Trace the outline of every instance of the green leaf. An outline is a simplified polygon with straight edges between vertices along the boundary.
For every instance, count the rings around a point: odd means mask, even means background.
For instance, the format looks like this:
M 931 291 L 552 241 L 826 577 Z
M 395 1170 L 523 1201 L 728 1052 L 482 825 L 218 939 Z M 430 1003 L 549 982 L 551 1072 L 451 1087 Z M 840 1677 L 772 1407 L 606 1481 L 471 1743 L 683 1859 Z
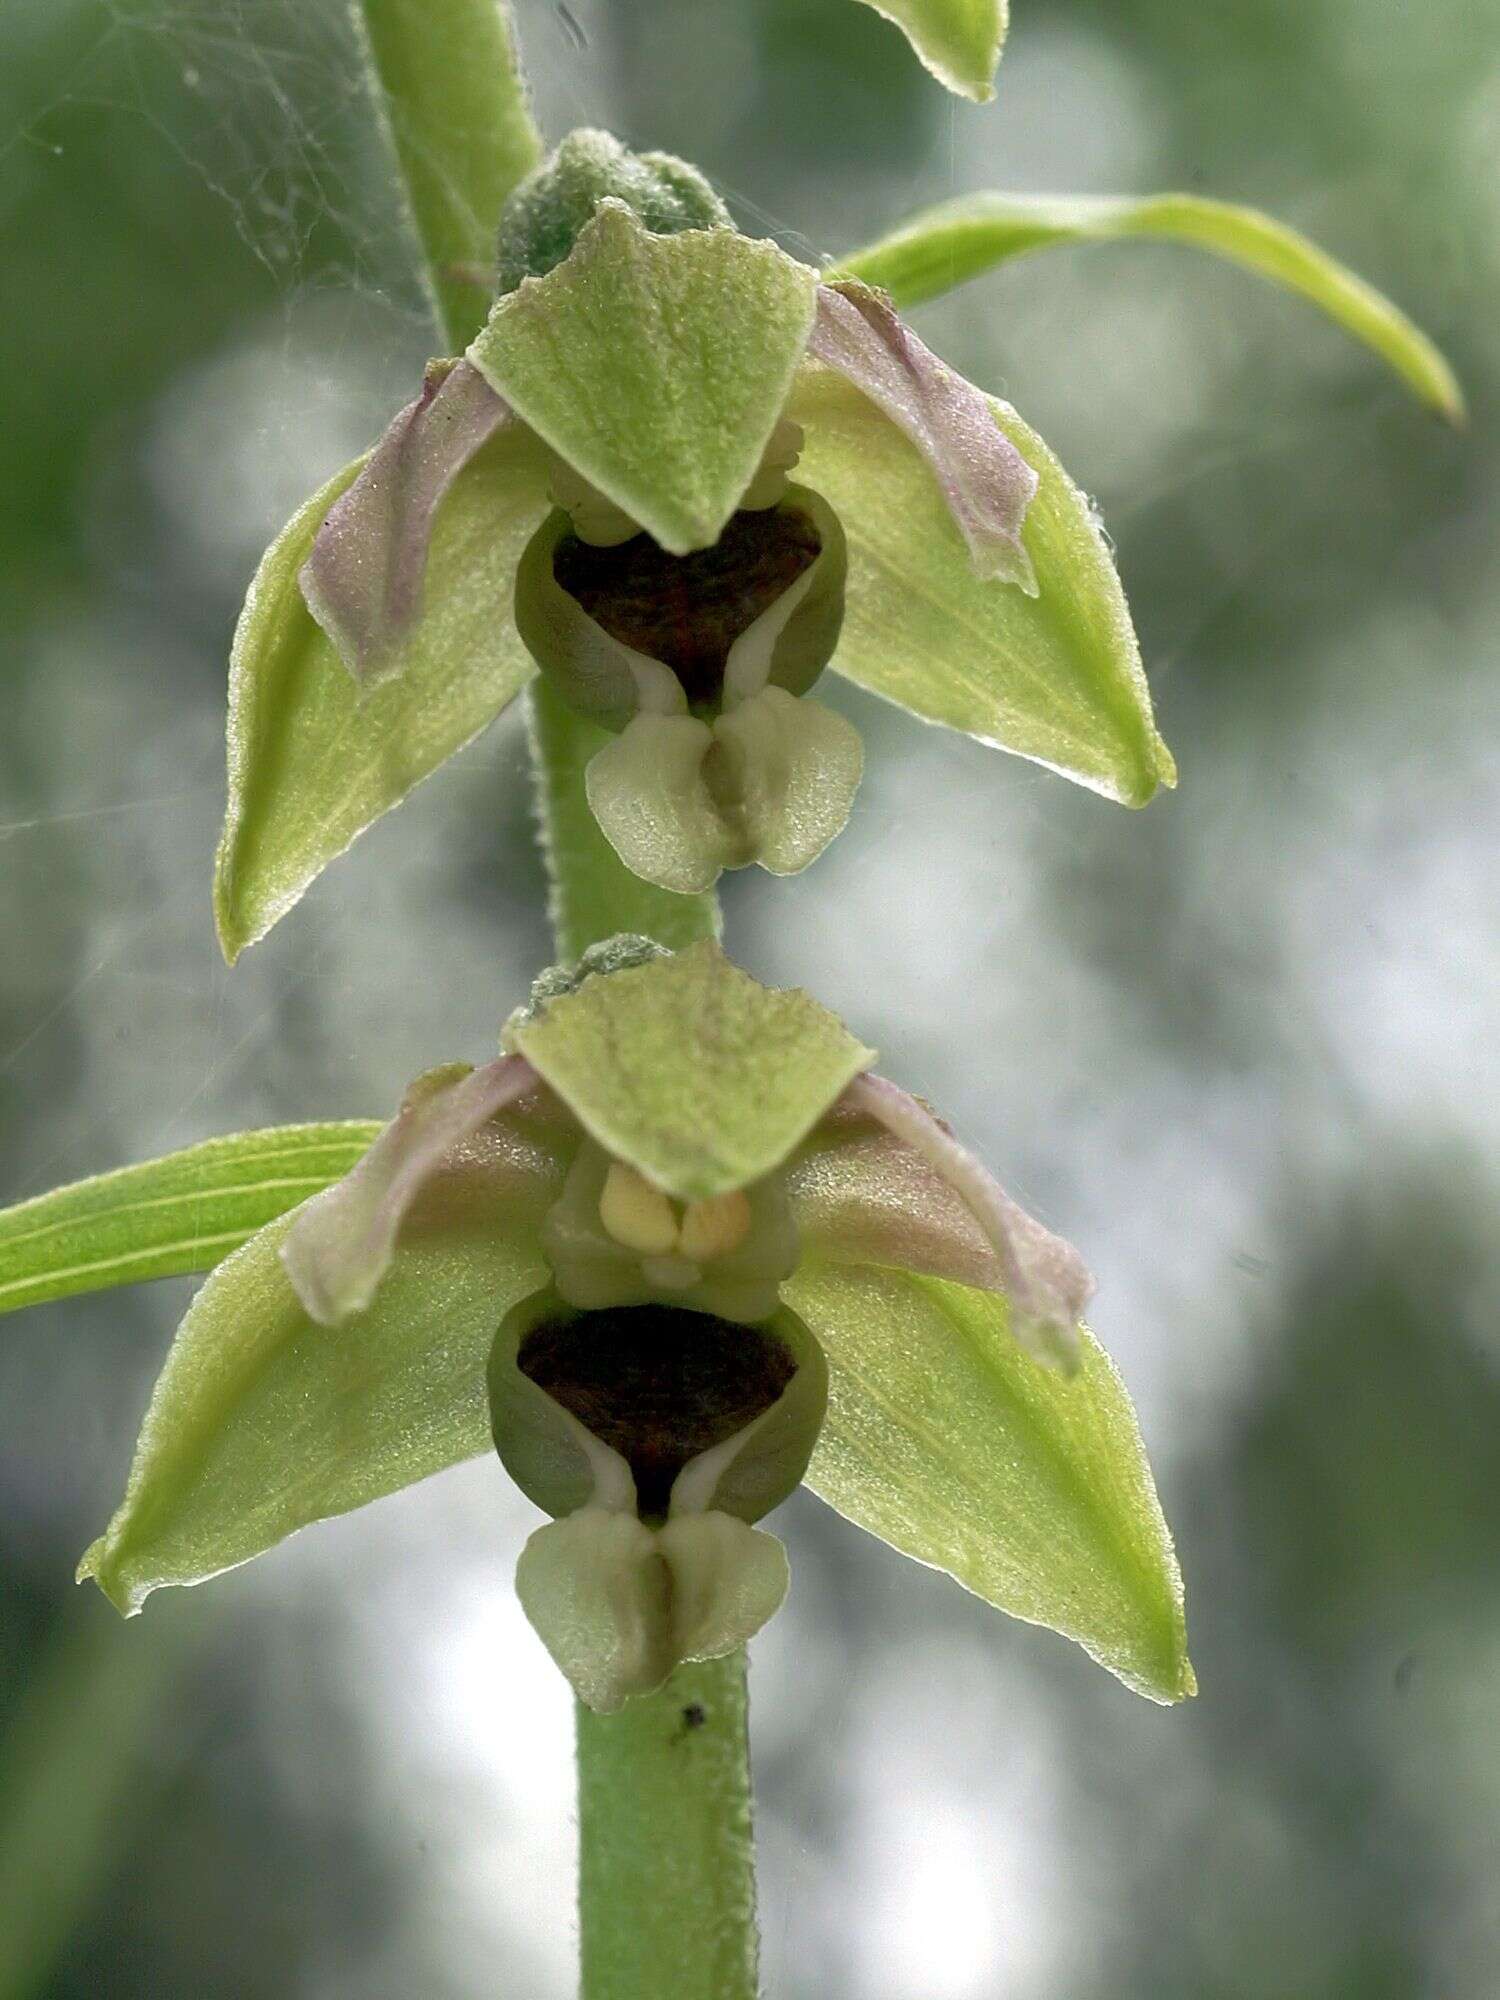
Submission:
M 1135 634 L 1112 558 L 1089 505 L 1040 438 L 1005 403 L 992 403 L 997 423 L 1040 477 L 1021 532 L 1037 577 L 1038 595 L 979 577 L 946 502 L 918 450 L 876 406 L 831 370 L 810 366 L 803 371 L 788 412 L 807 430 L 799 475 L 829 500 L 841 517 L 848 542 L 849 576 L 842 640 L 833 665 L 848 678 L 916 714 L 1038 762 L 1127 805 L 1141 805 L 1176 776 L 1171 758 L 1155 729 Z
M 908 306 L 950 290 L 1009 258 L 1060 243 L 1151 237 L 1192 244 L 1228 259 L 1303 296 L 1388 363 L 1421 401 L 1454 423 L 1465 419 L 1464 395 L 1450 366 L 1432 342 L 1393 303 L 1298 232 L 1254 209 L 1178 193 L 1138 198 L 1015 197 L 988 193 L 963 197 L 924 212 L 886 238 L 841 260 L 834 275 L 858 277 L 889 292 L 898 306 Z
M 534 671 L 510 617 L 512 581 L 520 552 L 548 507 L 541 454 L 521 426 L 510 426 L 464 468 L 437 514 L 425 579 L 424 612 L 405 638 L 388 682 L 362 692 L 310 614 L 297 579 L 328 508 L 356 477 L 363 460 L 347 467 L 298 512 L 266 554 L 248 593 L 233 644 L 230 672 L 228 810 L 217 859 L 214 895 L 220 941 L 230 963 L 294 905 L 314 878 L 366 828 L 490 722 Z
M 379 1133 L 378 1123 L 344 1121 L 281 1127 L 211 1139 L 146 1164 L 132 1166 L 57 1189 L 0 1212 L 0 1312 L 141 1280 L 209 1270 L 262 1226 L 346 1174 Z
M 901 29 L 925 67 L 952 92 L 981 103 L 994 98 L 994 76 L 1007 27 L 1008 13 L 1006 0 L 863 0 Z
M 160 1585 L 197 1583 L 255 1556 L 308 1523 L 353 1509 L 490 1447 L 484 1372 L 497 1324 L 510 1304 L 547 1280 L 535 1233 L 556 1188 L 540 1178 L 529 1201 L 519 1192 L 498 1210 L 483 1167 L 473 1174 L 472 1199 L 460 1202 L 459 1168 L 425 1211 L 414 1211 L 372 1307 L 334 1329 L 315 1324 L 297 1301 L 277 1253 L 294 1219 L 286 1215 L 253 1237 L 210 1275 L 180 1326 L 142 1425 L 124 1501 L 80 1565 L 79 1577 L 93 1577 L 122 1613 L 131 1614 Z
M 606 200 L 562 264 L 500 299 L 467 356 L 502 397 L 576 472 L 648 530 L 663 548 L 680 555 L 713 544 L 748 486 L 774 429 L 812 324 L 818 275 L 768 243 L 719 229 L 655 236 L 621 203 Z
M 674 955 L 586 979 L 575 992 L 550 1000 L 531 1018 L 516 1017 L 507 1029 L 506 1043 L 524 1055 L 607 1153 L 634 1166 L 662 1190 L 682 1200 L 704 1199 L 747 1185 L 780 1165 L 852 1079 L 875 1059 L 836 1018 L 799 989 L 767 989 L 731 964 L 716 944 L 703 940 Z
M 1074 1639 L 1130 1687 L 1158 1702 L 1173 1702 L 1196 1691 L 1186 1652 L 1181 1580 L 1129 1399 L 1107 1355 L 1088 1335 L 1079 1372 L 1066 1378 L 1027 1359 L 1010 1335 L 1004 1303 L 988 1293 L 892 1270 L 805 1262 L 785 1294 L 826 1350 L 830 1371 L 828 1415 L 808 1476 L 810 1486 L 843 1515 L 915 1559 L 944 1570 L 993 1606 Z

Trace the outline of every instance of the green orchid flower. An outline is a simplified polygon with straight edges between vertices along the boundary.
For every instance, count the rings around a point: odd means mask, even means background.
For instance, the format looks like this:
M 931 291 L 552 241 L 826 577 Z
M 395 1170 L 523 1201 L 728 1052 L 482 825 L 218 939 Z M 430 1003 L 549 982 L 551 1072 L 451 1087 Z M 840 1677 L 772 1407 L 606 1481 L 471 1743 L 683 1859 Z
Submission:
M 245 1136 L 235 1196 L 247 1218 L 322 1181 L 320 1190 L 256 1228 L 214 1269 L 184 1318 L 150 1404 L 122 1505 L 81 1566 L 128 1613 L 159 1585 L 195 1583 L 263 1552 L 297 1529 L 409 1484 L 492 1444 L 521 1489 L 550 1516 L 520 1557 L 517 1589 L 532 1623 L 585 1703 L 603 1711 L 658 1685 L 679 1661 L 732 1651 L 770 1618 L 788 1586 L 785 1552 L 757 1523 L 802 1480 L 858 1524 L 1011 1612 L 1074 1637 L 1129 1684 L 1160 1701 L 1191 1693 L 1176 1567 L 1128 1399 L 1079 1317 L 1092 1286 L 1077 1252 L 1022 1211 L 922 1102 L 870 1071 L 873 1054 L 805 993 L 762 988 L 706 941 L 673 955 L 643 939 L 621 939 L 545 981 L 507 1027 L 499 1060 L 425 1075 L 349 1171 L 349 1128 Z M 137 1169 L 0 1216 L 0 1290 L 43 1296 L 49 1255 L 65 1258 L 51 1290 L 78 1289 L 140 1229 L 180 1254 L 183 1219 L 211 1216 L 220 1248 L 227 1214 L 207 1185 L 226 1174 L 223 1140 L 214 1163 Z
M 501 711 L 538 669 L 573 711 L 610 733 L 586 773 L 591 810 L 626 866 L 650 883 L 687 894 L 752 861 L 782 875 L 805 868 L 845 824 L 862 770 L 858 733 L 809 693 L 828 665 L 921 718 L 958 728 L 1135 806 L 1174 776 L 1156 729 L 1130 619 L 1109 552 L 1087 501 L 1015 412 L 961 379 L 904 327 L 885 295 L 853 276 L 827 283 L 772 244 L 743 237 L 701 175 L 668 155 L 630 155 L 605 133 L 578 132 L 511 195 L 502 225 L 497 304 L 466 354 L 430 364 L 422 390 L 370 453 L 308 502 L 265 557 L 242 614 L 231 667 L 230 802 L 215 891 L 220 933 L 229 956 L 267 930 L 348 841 Z

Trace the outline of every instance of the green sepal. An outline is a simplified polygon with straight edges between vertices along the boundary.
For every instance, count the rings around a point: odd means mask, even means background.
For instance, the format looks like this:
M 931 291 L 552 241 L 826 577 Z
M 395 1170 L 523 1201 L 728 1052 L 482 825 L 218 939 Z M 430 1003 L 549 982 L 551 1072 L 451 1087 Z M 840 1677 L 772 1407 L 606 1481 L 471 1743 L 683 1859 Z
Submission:
M 500 299 L 467 355 L 494 389 L 568 465 L 676 555 L 713 544 L 749 486 L 778 419 L 812 323 L 818 275 L 774 246 L 721 229 L 654 235 L 620 201 L 605 201 L 563 264 Z
M 510 616 L 512 577 L 522 549 L 547 507 L 543 454 L 522 427 L 511 425 L 475 456 L 456 479 L 436 516 L 426 571 L 423 614 L 402 641 L 384 683 L 362 691 L 307 608 L 297 579 L 326 513 L 362 469 L 363 459 L 344 469 L 297 513 L 264 556 L 245 601 L 231 652 L 228 733 L 228 808 L 216 862 L 214 904 L 220 942 L 230 963 L 293 907 L 316 876 L 372 823 L 489 723 L 519 691 L 534 670 Z
M 1109 549 L 1089 505 L 1042 440 L 1004 403 L 992 402 L 996 422 L 1040 477 L 1021 532 L 1039 586 L 1035 597 L 976 577 L 968 549 L 932 476 L 913 444 L 866 398 L 830 369 L 809 366 L 800 378 L 788 412 L 807 430 L 799 473 L 840 513 L 848 543 L 849 581 L 837 672 L 914 713 L 1047 766 L 1119 802 L 1143 806 L 1161 784 L 1175 783 L 1175 766 L 1157 731 L 1131 618 Z
M 1186 1649 L 1181 1579 L 1128 1395 L 1104 1351 L 1085 1333 L 1079 1371 L 1067 1378 L 1028 1359 L 1010 1335 L 1003 1300 L 966 1287 L 891 1270 L 805 1261 L 785 1293 L 826 1352 L 830 1375 L 828 1415 L 808 1475 L 809 1486 L 842 1514 L 906 1554 L 945 1571 L 997 1608 L 1070 1637 L 1130 1687 L 1157 1702 L 1171 1703 L 1196 1691 Z
M 1007 0 L 863 0 L 866 4 L 901 29 L 925 68 L 951 91 L 980 104 L 994 97 L 994 77 L 1008 24 Z
M 833 276 L 856 277 L 886 290 L 901 308 L 937 296 L 1016 256 L 1053 245 L 1135 238 L 1154 238 L 1195 245 L 1303 296 L 1357 340 L 1382 357 L 1421 401 L 1453 423 L 1464 421 L 1464 393 L 1447 361 L 1423 332 L 1387 298 L 1300 233 L 1255 209 L 1180 193 L 1133 197 L 1023 197 L 985 193 L 961 197 L 927 210 L 876 243 L 839 260 Z
M 779 1166 L 844 1089 L 875 1057 L 828 1011 L 799 989 L 768 989 L 732 965 L 715 943 L 705 940 L 652 962 L 589 978 L 577 990 L 552 1001 L 531 1018 L 512 1018 L 505 1045 L 522 1053 L 608 1154 L 633 1166 L 667 1194 L 683 1200 L 704 1199 L 748 1185 Z
M 341 1121 L 289 1126 L 213 1138 L 157 1159 L 76 1182 L 0 1211 L 0 1313 L 51 1300 L 156 1278 L 208 1271 L 266 1224 L 345 1175 L 381 1130 L 377 1122 Z
M 520 1186 L 499 1206 L 481 1166 L 465 1200 L 461 1167 L 407 1221 L 393 1261 L 369 1309 L 335 1329 L 314 1324 L 292 1290 L 278 1254 L 294 1215 L 273 1222 L 212 1272 L 179 1327 L 143 1423 L 123 1502 L 79 1566 L 129 1616 L 157 1586 L 198 1583 L 261 1553 L 312 1521 L 348 1511 L 489 1448 L 484 1372 L 497 1321 L 512 1301 L 536 1290 L 548 1276 L 537 1249 L 537 1231 L 553 1189 L 540 1179 L 530 1198 Z

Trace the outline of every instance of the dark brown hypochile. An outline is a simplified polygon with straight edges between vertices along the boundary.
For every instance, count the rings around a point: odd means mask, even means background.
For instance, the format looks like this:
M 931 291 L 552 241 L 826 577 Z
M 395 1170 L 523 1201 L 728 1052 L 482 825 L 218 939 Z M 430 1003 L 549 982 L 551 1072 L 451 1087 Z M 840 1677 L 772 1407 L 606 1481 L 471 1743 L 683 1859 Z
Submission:
M 735 639 L 784 594 L 820 554 L 821 540 L 810 516 L 785 503 L 773 509 L 735 514 L 712 547 L 679 558 L 668 554 L 645 532 L 611 548 L 595 547 L 570 534 L 558 542 L 553 559 L 554 578 L 604 630 L 620 642 L 664 663 L 677 675 L 691 704 L 712 704 L 721 693 L 728 652 Z
M 771 1331 L 680 1308 L 650 1305 L 604 1309 L 544 1322 L 524 1337 L 517 1358 L 520 1370 L 630 1464 L 642 1518 L 664 1516 L 675 1479 L 689 1461 L 740 1430 L 780 1399 L 797 1368 L 786 1346 Z

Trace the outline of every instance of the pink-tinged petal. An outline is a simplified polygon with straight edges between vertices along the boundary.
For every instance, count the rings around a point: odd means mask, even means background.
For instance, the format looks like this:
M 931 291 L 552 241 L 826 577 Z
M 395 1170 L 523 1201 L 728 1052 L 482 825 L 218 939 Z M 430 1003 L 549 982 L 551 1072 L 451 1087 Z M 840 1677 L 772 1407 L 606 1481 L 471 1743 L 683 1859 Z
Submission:
M 1037 474 L 998 426 L 986 396 L 937 357 L 903 324 L 886 294 L 856 281 L 842 281 L 819 288 L 817 314 L 807 352 L 843 375 L 902 430 L 928 462 L 980 575 L 1016 584 L 1030 596 L 1038 591 L 1031 560 L 1021 540 L 1022 523 L 1038 483 Z
M 872 1117 L 841 1102 L 820 1123 L 810 1145 L 790 1164 L 785 1178 L 799 1234 L 808 1251 L 838 1262 L 895 1267 L 997 1293 L 1005 1291 L 1005 1270 L 971 1209 L 947 1180 L 921 1155 Z
M 299 577 L 306 604 L 357 681 L 370 685 L 394 664 L 396 644 L 421 615 L 423 585 L 434 516 L 457 476 L 498 430 L 519 420 L 468 361 L 430 364 L 419 396 L 392 421 L 355 481 L 328 512 Z
M 285 1270 L 307 1313 L 329 1327 L 368 1307 L 390 1263 L 401 1224 L 430 1182 L 453 1163 L 455 1154 L 486 1124 L 529 1093 L 546 1089 L 525 1058 L 506 1056 L 478 1069 L 451 1068 L 430 1073 L 413 1086 L 399 1112 L 345 1179 L 313 1198 L 302 1210 L 280 1251 Z
M 865 1072 L 844 1090 L 839 1110 L 875 1120 L 965 1206 L 994 1259 L 989 1279 L 964 1278 L 1006 1295 L 1014 1333 L 1038 1358 L 1075 1365 L 1079 1346 L 1078 1324 L 1095 1285 L 1077 1250 L 1020 1209 L 982 1165 L 921 1102 L 884 1078 Z M 900 1253 L 905 1233 L 936 1254 L 939 1242 L 946 1241 L 945 1255 L 978 1257 L 979 1246 L 954 1227 L 952 1210 L 923 1176 L 911 1176 L 907 1190 L 923 1204 L 918 1228 L 909 1220 L 884 1238 L 888 1249 L 879 1262 L 905 1262 Z M 874 1217 L 891 1202 L 891 1187 L 872 1187 L 869 1202 L 844 1200 L 844 1221 L 870 1236 Z M 872 1164 L 890 1174 L 889 1155 L 877 1155 Z M 961 1276 L 952 1264 L 941 1275 Z

